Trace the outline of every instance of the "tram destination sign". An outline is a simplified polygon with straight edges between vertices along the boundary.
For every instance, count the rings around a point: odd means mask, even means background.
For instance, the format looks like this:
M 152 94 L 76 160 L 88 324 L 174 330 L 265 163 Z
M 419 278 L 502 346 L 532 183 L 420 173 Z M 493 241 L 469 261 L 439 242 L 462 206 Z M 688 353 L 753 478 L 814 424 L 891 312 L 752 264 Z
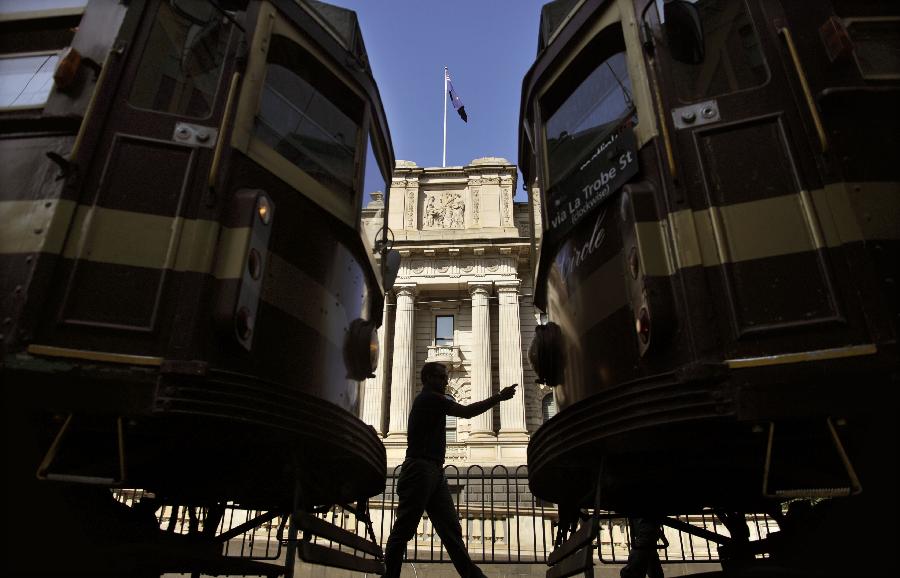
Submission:
M 625 126 L 611 133 L 591 150 L 560 183 L 548 191 L 549 203 L 548 211 L 549 225 L 549 236 L 559 240 L 583 219 L 609 198 L 638 172 L 636 140 L 632 128 Z

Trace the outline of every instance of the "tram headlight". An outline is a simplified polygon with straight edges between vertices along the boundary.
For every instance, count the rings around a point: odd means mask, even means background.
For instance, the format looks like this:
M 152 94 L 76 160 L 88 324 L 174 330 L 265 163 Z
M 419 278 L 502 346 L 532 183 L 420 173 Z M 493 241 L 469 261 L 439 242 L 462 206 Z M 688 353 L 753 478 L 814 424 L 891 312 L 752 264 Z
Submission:
M 268 225 L 271 219 L 271 206 L 269 201 L 266 196 L 261 194 L 258 198 L 257 203 L 257 213 L 259 217 L 263 224 Z
M 564 339 L 560 327 L 552 321 L 544 325 L 540 325 L 535 328 L 535 335 L 528 352 L 528 357 L 531 365 L 538 376 L 537 382 L 552 386 L 560 385 L 562 383 L 565 363 L 565 354 Z
M 374 377 L 374 372 L 377 367 L 379 351 L 379 344 L 377 328 L 374 322 L 356 318 L 349 326 L 344 348 L 345 362 L 348 371 L 347 377 L 358 381 L 368 378 Z
M 229 224 L 224 227 L 220 241 L 220 249 L 216 269 L 226 273 L 218 282 L 214 319 L 220 331 L 234 338 L 248 352 L 253 350 L 253 343 L 262 326 L 258 325 L 261 297 L 271 252 L 269 245 L 273 230 L 276 204 L 266 191 L 259 189 L 240 189 L 234 193 L 222 221 Z

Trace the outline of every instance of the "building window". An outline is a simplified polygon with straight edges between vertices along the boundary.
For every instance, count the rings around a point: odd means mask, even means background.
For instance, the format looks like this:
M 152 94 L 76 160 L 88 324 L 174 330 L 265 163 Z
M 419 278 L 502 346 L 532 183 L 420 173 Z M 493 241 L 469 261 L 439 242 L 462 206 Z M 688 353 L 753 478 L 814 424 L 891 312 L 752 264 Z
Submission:
M 435 317 L 435 345 L 440 346 L 448 346 L 454 344 L 454 315 L 440 315 Z
M 543 397 L 542 402 L 542 419 L 544 423 L 557 414 L 558 409 L 554 397 L 552 393 L 549 393 Z
M 458 441 L 457 434 L 457 429 L 458 417 L 447 415 L 445 424 L 446 440 L 447 443 L 454 443 Z M 446 397 L 451 400 L 455 401 L 452 395 L 446 393 Z
M 53 74 L 58 61 L 58 55 L 54 53 L 34 56 L 16 56 L 0 58 L 0 108 L 33 107 L 40 107 L 46 102 L 53 85 Z

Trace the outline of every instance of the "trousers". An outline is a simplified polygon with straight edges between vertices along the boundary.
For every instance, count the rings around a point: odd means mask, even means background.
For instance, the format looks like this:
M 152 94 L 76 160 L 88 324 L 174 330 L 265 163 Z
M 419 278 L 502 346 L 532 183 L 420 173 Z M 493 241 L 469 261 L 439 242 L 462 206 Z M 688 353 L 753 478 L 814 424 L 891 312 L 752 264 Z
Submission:
M 663 578 L 663 572 L 656 548 L 657 539 L 659 535 L 659 525 L 650 518 L 631 517 L 629 521 L 632 537 L 632 543 L 627 562 L 620 572 L 620 578 L 643 578 L 647 576 L 651 578 Z
M 407 458 L 402 467 L 397 486 L 399 501 L 396 517 L 385 548 L 385 569 L 384 578 L 399 578 L 404 554 L 408 541 L 413 538 L 423 513 L 427 512 L 433 526 L 459 575 L 464 578 L 483 578 L 484 574 L 471 560 L 462 537 L 461 527 L 441 465 L 430 460 L 415 458 Z

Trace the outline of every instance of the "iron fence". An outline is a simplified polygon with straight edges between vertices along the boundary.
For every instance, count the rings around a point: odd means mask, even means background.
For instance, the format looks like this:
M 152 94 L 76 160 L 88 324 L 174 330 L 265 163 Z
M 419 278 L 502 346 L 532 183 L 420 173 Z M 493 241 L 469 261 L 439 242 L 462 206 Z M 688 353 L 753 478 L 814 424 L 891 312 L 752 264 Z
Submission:
M 554 543 L 558 522 L 556 506 L 536 498 L 529 490 L 526 465 L 513 468 L 470 466 L 465 468 L 449 465 L 443 469 L 461 522 L 463 536 L 473 560 L 480 563 L 527 564 L 546 564 Z M 245 509 L 229 503 L 215 530 L 215 535 L 234 533 L 224 545 L 224 555 L 246 558 L 272 560 L 281 556 L 287 519 L 272 513 Z M 664 530 L 667 546 L 658 549 L 662 563 L 719 562 L 718 543 L 665 525 Z M 628 519 L 614 513 L 600 513 L 599 534 L 594 543 L 594 560 L 603 563 L 622 563 L 627 559 L 631 538 Z M 393 523 L 398 503 L 397 488 L 400 466 L 388 473 L 384 492 L 369 501 L 369 510 L 375 538 L 383 549 Z M 420 521 L 415 538 L 408 543 L 407 560 L 414 562 L 440 563 L 449 562 L 449 558 L 426 513 Z M 163 505 L 156 512 L 160 527 L 166 531 L 185 533 L 204 531 L 208 513 L 205 509 Z M 318 514 L 321 518 L 363 537 L 368 537 L 365 525 L 350 511 L 337 506 Z M 675 517 L 677 521 L 725 536 L 730 534 L 711 512 Z M 751 540 L 761 539 L 777 529 L 776 521 L 762 514 L 747 516 L 746 520 Z M 143 494 L 140 490 L 116 490 L 117 499 L 128 505 L 139 502 Z M 369 556 L 314 536 L 315 542 L 360 556 Z M 263 521 L 255 527 L 249 522 L 258 518 Z

